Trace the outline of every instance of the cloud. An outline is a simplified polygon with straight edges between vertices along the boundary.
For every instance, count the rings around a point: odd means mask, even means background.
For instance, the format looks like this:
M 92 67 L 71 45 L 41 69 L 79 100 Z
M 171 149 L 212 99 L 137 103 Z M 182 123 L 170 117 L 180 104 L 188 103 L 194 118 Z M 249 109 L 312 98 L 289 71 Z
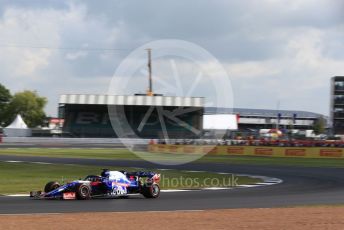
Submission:
M 58 95 L 67 92 L 80 93 L 84 92 L 101 93 L 107 92 L 107 88 L 112 76 L 120 62 L 134 49 L 148 42 L 159 39 L 183 39 L 202 46 L 215 56 L 228 72 L 233 86 L 235 106 L 254 108 L 274 108 L 277 100 L 281 100 L 281 108 L 306 110 L 328 114 L 329 106 L 329 78 L 335 75 L 344 75 L 344 43 L 344 19 L 343 15 L 344 5 L 340 0 L 326 1 L 298 0 L 292 1 L 282 0 L 204 1 L 194 0 L 181 3 L 174 1 L 105 1 L 101 3 L 93 1 L 48 1 L 44 4 L 37 0 L 19 1 L 0 0 L 0 82 L 14 91 L 26 89 L 34 89 L 49 99 L 47 113 L 52 115 L 56 114 Z M 183 86 L 186 90 L 197 74 L 194 68 L 177 61 L 183 80 Z M 129 93 L 146 90 L 146 78 L 142 73 L 134 86 L 125 90 Z M 213 88 L 207 86 L 206 76 L 194 94 L 212 95 Z M 156 61 L 154 71 L 167 74 L 171 70 L 167 65 Z
M 57 102 L 58 95 L 64 93 L 62 89 L 67 92 L 71 92 L 69 86 L 74 88 L 74 92 L 80 91 L 87 92 L 105 92 L 103 86 L 107 84 L 102 81 L 104 71 L 108 76 L 108 80 L 116 67 L 111 65 L 113 53 L 105 52 L 101 50 L 92 50 L 92 47 L 110 47 L 109 43 L 113 43 L 116 39 L 115 37 L 117 29 L 113 28 L 109 29 L 102 26 L 102 23 L 86 17 L 86 7 L 82 5 L 77 5 L 69 4 L 69 7 L 61 9 L 47 8 L 24 8 L 10 5 L 3 11 L 3 15 L 0 19 L 0 61 L 2 67 L 0 70 L 0 82 L 10 88 L 12 92 L 28 89 L 36 90 L 42 95 L 48 97 L 49 101 L 47 109 L 47 113 L 52 115 L 56 114 Z M 103 59 L 100 64 L 98 59 Z M 85 86 L 85 82 L 91 83 Z M 85 78 L 92 78 L 90 81 Z M 66 86 L 66 82 L 71 83 Z M 98 89 L 93 90 L 89 88 Z
M 233 64 L 228 64 L 228 70 L 234 82 L 236 83 L 235 98 L 244 98 L 239 102 L 245 106 L 249 106 L 255 102 L 265 108 L 273 108 L 277 101 L 281 101 L 281 106 L 285 109 L 289 109 L 308 110 L 327 114 L 329 110 L 330 94 L 330 77 L 344 73 L 344 59 L 328 56 L 327 49 L 329 41 L 328 34 L 336 33 L 339 28 L 332 28 L 324 30 L 311 28 L 298 28 L 289 34 L 287 42 L 285 46 L 284 52 L 280 53 L 279 58 L 252 62 L 241 62 Z
M 83 51 L 78 51 L 76 52 L 70 52 L 66 54 L 66 59 L 71 60 L 75 60 L 79 58 L 86 57 L 88 53 L 89 52 Z

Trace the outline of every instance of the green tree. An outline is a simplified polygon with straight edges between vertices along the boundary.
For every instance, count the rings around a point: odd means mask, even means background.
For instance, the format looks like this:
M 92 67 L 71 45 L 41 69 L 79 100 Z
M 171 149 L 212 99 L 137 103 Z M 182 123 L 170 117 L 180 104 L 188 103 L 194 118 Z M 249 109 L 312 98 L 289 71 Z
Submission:
M 1 84 L 0 85 L 0 125 L 2 125 L 6 119 L 6 113 L 8 106 L 9 103 L 12 97 L 9 90 Z
M 24 120 L 29 127 L 34 127 L 42 125 L 43 121 L 46 116 L 43 110 L 47 102 L 47 99 L 38 95 L 36 91 L 24 90 L 26 91 L 16 93 L 8 105 L 7 112 L 8 123 L 12 121 L 18 113 L 22 116 Z
M 314 133 L 317 135 L 324 133 L 326 124 L 326 120 L 323 117 L 319 117 L 315 122 L 313 126 Z

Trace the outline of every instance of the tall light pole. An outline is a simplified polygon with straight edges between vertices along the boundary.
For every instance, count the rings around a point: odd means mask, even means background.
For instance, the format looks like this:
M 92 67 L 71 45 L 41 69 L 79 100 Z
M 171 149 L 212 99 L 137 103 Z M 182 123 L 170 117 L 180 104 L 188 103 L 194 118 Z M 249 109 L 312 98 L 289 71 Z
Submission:
M 149 77 L 148 75 L 149 79 L 149 87 L 147 91 L 147 96 L 153 96 L 152 81 L 152 70 L 151 55 L 151 48 L 147 48 L 149 49 L 146 49 L 148 54 L 148 71 Z

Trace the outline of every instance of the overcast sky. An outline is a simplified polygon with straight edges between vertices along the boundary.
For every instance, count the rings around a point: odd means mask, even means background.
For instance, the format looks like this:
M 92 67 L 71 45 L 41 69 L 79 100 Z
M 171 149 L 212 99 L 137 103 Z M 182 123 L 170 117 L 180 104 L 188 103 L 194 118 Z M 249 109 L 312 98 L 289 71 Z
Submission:
M 0 81 L 14 93 L 25 89 L 36 90 L 39 94 L 48 98 L 49 102 L 46 108 L 47 115 L 56 115 L 59 94 L 68 93 L 106 93 L 113 74 L 121 61 L 133 50 L 149 42 L 160 39 L 180 39 L 194 43 L 202 47 L 212 54 L 224 67 L 231 80 L 235 107 L 275 109 L 278 100 L 282 109 L 310 111 L 329 114 L 330 77 L 344 74 L 344 4 L 342 0 L 284 0 L 202 1 L 198 0 L 182 1 L 127 1 L 48 1 L 24 0 L 20 1 L 0 0 Z M 147 87 L 142 85 L 142 93 Z

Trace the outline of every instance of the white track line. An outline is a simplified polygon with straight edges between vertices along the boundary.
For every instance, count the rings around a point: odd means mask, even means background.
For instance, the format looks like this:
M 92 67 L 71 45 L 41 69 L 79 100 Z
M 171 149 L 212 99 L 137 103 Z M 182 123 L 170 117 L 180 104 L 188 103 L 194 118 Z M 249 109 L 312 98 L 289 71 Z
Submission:
M 27 194 L 11 194 L 9 195 L 5 195 L 3 196 L 12 197 L 29 197 L 29 195 Z
M 197 191 L 201 191 L 198 189 L 193 190 L 181 189 L 172 189 L 170 190 L 161 190 L 161 192 L 167 193 L 180 192 L 184 192 Z
M 231 187 L 210 187 L 206 188 L 202 188 L 201 190 L 230 190 L 234 188 Z
M 262 186 L 264 185 L 250 184 L 249 184 L 247 185 L 240 185 L 235 187 L 240 188 L 250 188 Z
M 276 183 L 273 183 L 269 182 L 271 183 L 267 182 L 262 182 L 258 183 L 254 183 L 257 185 L 272 185 Z

